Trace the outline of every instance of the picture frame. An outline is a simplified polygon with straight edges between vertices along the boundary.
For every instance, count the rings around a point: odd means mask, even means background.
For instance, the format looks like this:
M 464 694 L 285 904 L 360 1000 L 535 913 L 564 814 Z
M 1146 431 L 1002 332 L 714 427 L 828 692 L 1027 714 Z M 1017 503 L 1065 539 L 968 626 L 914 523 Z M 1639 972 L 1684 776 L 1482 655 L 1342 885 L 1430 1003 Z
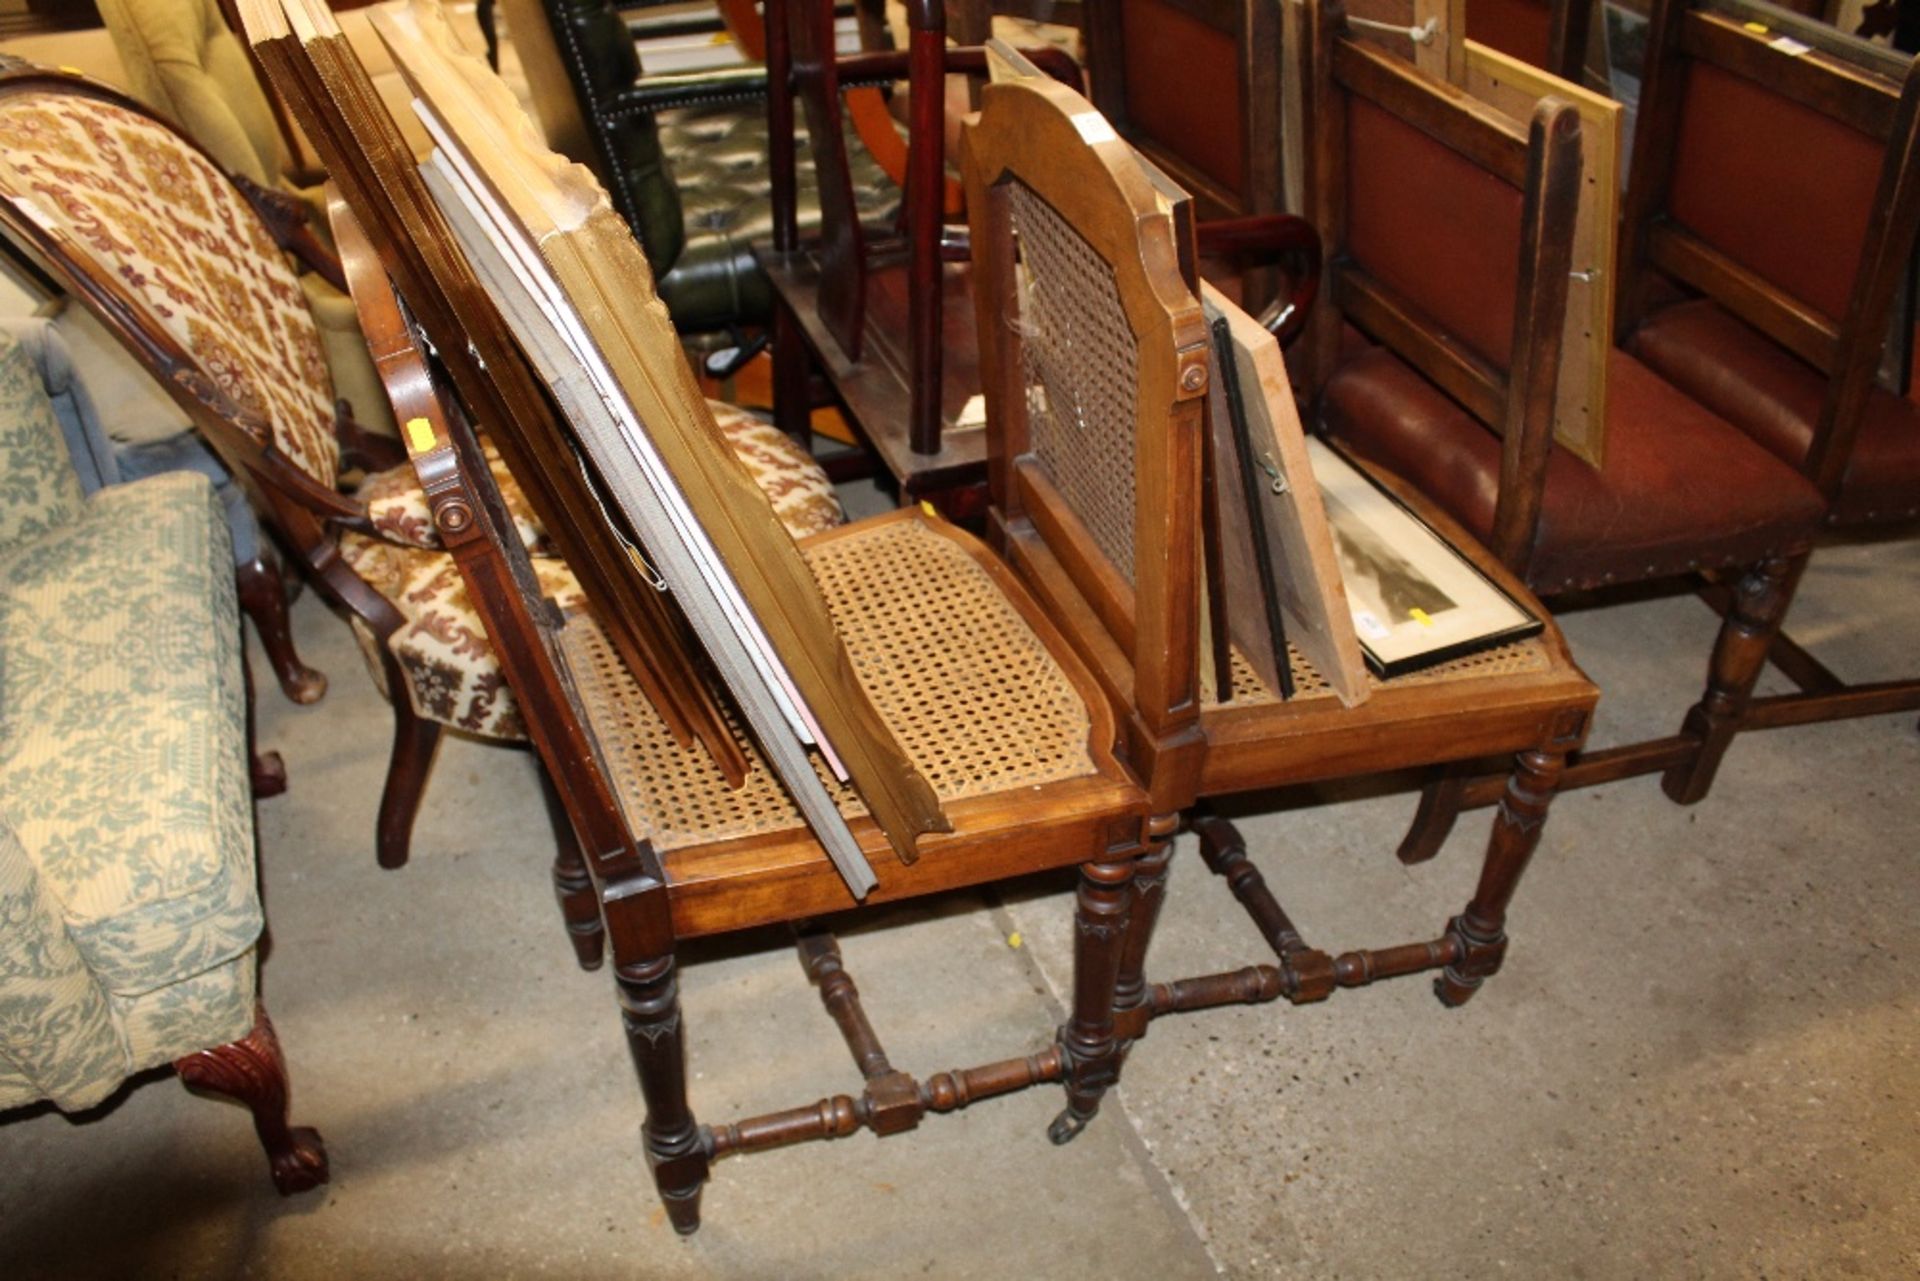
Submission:
M 1356 631 L 1367 666 L 1385 680 L 1479 651 L 1542 633 L 1545 624 L 1479 571 L 1461 552 L 1395 497 L 1324 441 L 1309 437 L 1308 452 L 1322 498 Z

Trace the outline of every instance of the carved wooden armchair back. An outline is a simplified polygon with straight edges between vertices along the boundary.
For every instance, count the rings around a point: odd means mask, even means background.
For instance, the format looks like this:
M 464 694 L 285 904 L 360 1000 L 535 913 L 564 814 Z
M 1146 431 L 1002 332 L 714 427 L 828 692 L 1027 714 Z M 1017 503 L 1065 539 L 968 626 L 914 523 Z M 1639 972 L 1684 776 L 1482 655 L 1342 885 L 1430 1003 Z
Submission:
M 118 318 L 121 336 L 145 348 L 143 354 L 197 419 L 208 418 L 209 434 L 256 456 L 256 467 L 271 469 L 269 454 L 321 489 L 332 491 L 341 460 L 329 379 L 319 335 L 288 257 L 249 195 L 201 149 L 145 109 L 106 88 L 68 76 L 15 74 L 0 82 L 0 183 L 9 224 L 95 305 Z
M 1201 454 L 1208 348 L 1202 310 L 1183 277 L 1174 219 L 1127 144 L 1088 102 L 1064 86 L 1031 77 L 987 86 L 980 118 L 964 133 L 964 168 L 975 265 L 975 292 L 988 420 L 993 536 L 1053 606 L 1118 707 L 1130 709 L 1128 735 L 1137 766 L 1154 788 L 1176 783 L 1175 745 L 1197 745 Z

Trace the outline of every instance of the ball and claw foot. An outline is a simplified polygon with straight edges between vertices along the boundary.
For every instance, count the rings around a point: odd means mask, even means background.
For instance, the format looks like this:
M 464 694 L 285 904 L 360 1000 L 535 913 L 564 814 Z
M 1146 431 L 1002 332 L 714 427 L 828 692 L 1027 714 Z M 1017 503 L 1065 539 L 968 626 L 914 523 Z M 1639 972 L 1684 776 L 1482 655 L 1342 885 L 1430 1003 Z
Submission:
M 315 1188 L 328 1182 L 330 1173 L 328 1157 L 319 1132 L 311 1127 L 290 1127 L 287 1145 L 269 1154 L 271 1174 L 277 1191 L 281 1196 L 289 1196 Z

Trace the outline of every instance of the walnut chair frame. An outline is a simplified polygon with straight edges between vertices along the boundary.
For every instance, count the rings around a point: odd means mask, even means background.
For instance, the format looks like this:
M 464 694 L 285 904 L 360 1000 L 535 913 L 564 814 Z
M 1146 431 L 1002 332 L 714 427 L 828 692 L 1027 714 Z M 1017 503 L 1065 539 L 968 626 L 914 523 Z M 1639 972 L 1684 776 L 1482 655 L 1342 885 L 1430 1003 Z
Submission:
M 351 568 L 339 549 L 343 532 L 381 539 L 365 503 L 324 483 L 274 441 L 272 426 L 258 409 L 233 399 L 219 369 L 210 369 L 187 349 L 79 235 L 38 217 L 31 201 L 0 193 L 0 221 L 72 295 L 87 305 L 179 404 L 327 599 L 365 627 L 374 642 L 395 716 L 394 738 L 376 823 L 376 853 L 380 865 L 393 869 L 406 863 L 412 831 L 444 727 L 414 711 L 401 670 L 387 643 L 406 622 L 398 608 Z M 0 76 L 0 106 L 25 95 L 51 95 L 102 104 L 163 128 L 233 187 L 259 215 L 263 240 L 292 253 L 345 292 L 346 282 L 339 260 L 322 246 L 305 222 L 304 208 L 292 199 L 224 173 L 204 150 L 138 103 L 105 86 L 69 74 L 33 71 Z M 340 401 L 333 424 L 342 470 L 380 471 L 406 461 L 396 441 L 363 430 Z M 281 641 L 286 636 L 285 595 L 274 585 L 249 587 L 243 577 L 242 598 L 267 596 L 274 607 L 260 633 L 285 687 L 312 689 L 314 679 Z
M 1622 236 L 1619 338 L 1679 384 L 1743 426 L 1754 399 L 1780 401 L 1772 386 L 1728 394 L 1742 371 L 1714 367 L 1688 380 L 1694 360 L 1683 331 L 1673 332 L 1664 309 L 1675 281 L 1697 294 L 1746 330 L 1760 365 L 1789 370 L 1788 382 L 1804 382 L 1808 366 L 1822 381 L 1801 453 L 1784 453 L 1829 499 L 1828 529 L 1906 537 L 1920 527 L 1920 486 L 1866 510 L 1852 499 L 1853 467 L 1900 452 L 1910 459 L 1920 454 L 1920 431 L 1909 425 L 1904 442 L 1859 448 L 1873 403 L 1893 394 L 1876 387 L 1894 300 L 1910 267 L 1920 226 L 1920 59 L 1892 58 L 1874 67 L 1854 65 L 1820 49 L 1792 55 L 1730 17 L 1681 0 L 1659 0 L 1650 21 L 1642 100 Z M 1691 110 L 1690 83 L 1700 77 L 1711 92 L 1764 95 L 1767 111 L 1791 116 L 1796 134 L 1832 137 L 1864 163 L 1881 151 L 1876 182 L 1839 184 L 1826 180 L 1835 152 L 1779 141 L 1771 154 L 1792 157 L 1823 178 L 1815 191 L 1781 198 L 1826 205 L 1840 261 L 1825 289 L 1812 288 L 1803 264 L 1830 246 L 1804 254 L 1791 229 L 1807 221 L 1803 207 L 1745 216 L 1735 208 L 1744 197 L 1729 191 L 1679 190 L 1684 117 Z M 1783 632 L 1772 638 L 1767 658 L 1798 687 L 1797 692 L 1752 699 L 1739 715 L 1742 731 L 1920 709 L 1920 678 L 1855 683 L 1845 680 Z M 1724 611 L 1731 592 L 1723 583 L 1702 593 Z M 1790 593 L 1807 564 L 1801 557 L 1789 567 L 1783 584 Z M 1782 256 L 1799 259 L 1803 269 L 1783 283 Z M 1846 232 L 1858 234 L 1858 257 L 1847 255 Z M 1777 451 L 1786 443 L 1770 432 L 1764 439 Z
M 437 523 L 458 562 L 526 713 L 529 729 L 586 855 L 584 878 L 561 894 L 583 963 L 610 949 L 625 1033 L 646 1103 L 644 1142 L 655 1181 L 676 1230 L 693 1232 L 710 1163 L 728 1156 L 869 1129 L 885 1136 L 914 1128 L 924 1116 L 1044 1082 L 1065 1081 L 1071 1125 L 1084 1124 L 1117 1072 L 1113 998 L 1136 859 L 1144 852 L 1144 798 L 1112 753 L 1117 730 L 1094 683 L 1010 573 L 969 537 L 913 510 L 842 528 L 803 544 L 816 567 L 877 537 L 933 548 L 1041 647 L 1084 711 L 1085 770 L 1067 777 L 1000 787 L 984 776 L 969 795 L 943 799 L 952 832 L 921 837 L 917 861 L 887 868 L 869 902 L 891 901 L 1049 868 L 1082 865 L 1073 1015 L 1055 1045 L 1038 1053 L 918 1080 L 890 1065 L 829 936 L 802 928 L 801 960 L 861 1067 L 863 1092 L 718 1127 L 698 1124 L 690 1107 L 676 972 L 678 942 L 701 935 L 816 917 L 857 906 L 820 846 L 750 753 L 743 794 L 697 742 L 676 742 L 637 676 L 612 643 L 612 613 L 589 592 L 592 611 L 563 615 L 539 595 L 468 422 L 451 397 L 484 413 L 504 453 L 523 451 L 530 429 L 572 433 L 540 396 L 540 384 L 439 213 L 353 54 L 313 6 L 299 6 L 307 38 L 292 35 L 269 0 L 248 9 L 249 33 L 301 123 L 309 130 L 411 316 L 410 324 L 377 323 L 388 380 Z M 664 822 L 645 798 L 662 781 L 723 811 L 747 794 L 773 822 L 721 829 L 699 814 Z M 929 608 L 926 579 L 911 584 L 912 600 L 874 595 L 842 601 L 848 614 L 883 629 L 954 612 Z M 560 510 L 585 545 L 624 547 L 591 491 Z M 580 475 L 572 451 L 530 458 L 522 482 L 538 493 L 546 481 Z M 440 361 L 433 376 L 389 339 L 419 332 Z M 864 849 L 886 851 L 887 839 L 870 816 L 848 815 Z M 963 738 L 969 728 L 936 716 L 942 740 Z M 985 632 L 987 614 L 948 621 Z M 967 652 L 971 636 L 948 635 L 950 649 Z M 700 670 L 680 669 L 678 681 L 703 684 Z
M 1155 851 L 1142 861 L 1119 992 L 1119 1035 L 1136 1040 L 1158 1015 L 1238 1001 L 1313 1000 L 1384 977 L 1440 969 L 1437 991 L 1446 1004 L 1462 1004 L 1502 962 L 1506 908 L 1537 840 L 1564 756 L 1582 741 L 1596 697 L 1552 628 L 1518 648 L 1375 686 L 1367 702 L 1346 708 L 1296 653 L 1292 659 L 1298 693 L 1286 702 L 1265 693 L 1237 657 L 1227 691 L 1205 691 L 1200 678 L 1201 436 L 1208 376 L 1206 326 L 1181 271 L 1173 218 L 1125 143 L 1088 122 L 1089 104 L 1061 86 L 1028 79 L 986 87 L 982 114 L 964 138 L 989 415 L 992 537 L 1093 669 L 1124 730 L 1126 759 L 1149 790 Z M 1147 984 L 1143 969 L 1165 883 L 1170 841 L 1184 814 L 1204 797 L 1351 776 L 1497 751 L 1517 753 L 1517 762 L 1474 900 L 1435 940 L 1336 955 L 1306 945 L 1226 821 L 1203 814 L 1194 821 L 1208 866 L 1225 877 L 1273 949 L 1277 963 L 1166 984 Z M 1531 600 L 1507 572 L 1436 512 L 1429 518 L 1518 600 Z M 1073 364 L 1095 334 L 1130 337 L 1134 359 Z M 1001 305 L 1024 271 L 1036 309 L 1008 316 Z M 1054 415 L 1050 406 L 1072 400 L 1082 411 Z M 1421 509 L 1404 485 L 1394 491 Z

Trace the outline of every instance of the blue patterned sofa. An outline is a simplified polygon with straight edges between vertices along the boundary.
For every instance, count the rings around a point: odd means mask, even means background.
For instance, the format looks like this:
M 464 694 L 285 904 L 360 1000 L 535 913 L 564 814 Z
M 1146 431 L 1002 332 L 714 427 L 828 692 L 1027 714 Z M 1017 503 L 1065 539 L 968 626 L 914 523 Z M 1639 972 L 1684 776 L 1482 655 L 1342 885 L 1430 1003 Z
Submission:
M 188 1085 L 237 1098 L 251 1108 L 280 1190 L 291 1192 L 326 1180 L 325 1154 L 313 1133 L 287 1127 L 284 1063 L 256 995 L 257 945 L 264 922 L 257 889 L 246 696 L 228 529 L 210 483 L 197 473 L 169 473 L 83 495 L 32 350 L 0 334 L 0 1110 L 45 1100 L 69 1112 L 102 1103 L 131 1074 L 172 1062 Z

